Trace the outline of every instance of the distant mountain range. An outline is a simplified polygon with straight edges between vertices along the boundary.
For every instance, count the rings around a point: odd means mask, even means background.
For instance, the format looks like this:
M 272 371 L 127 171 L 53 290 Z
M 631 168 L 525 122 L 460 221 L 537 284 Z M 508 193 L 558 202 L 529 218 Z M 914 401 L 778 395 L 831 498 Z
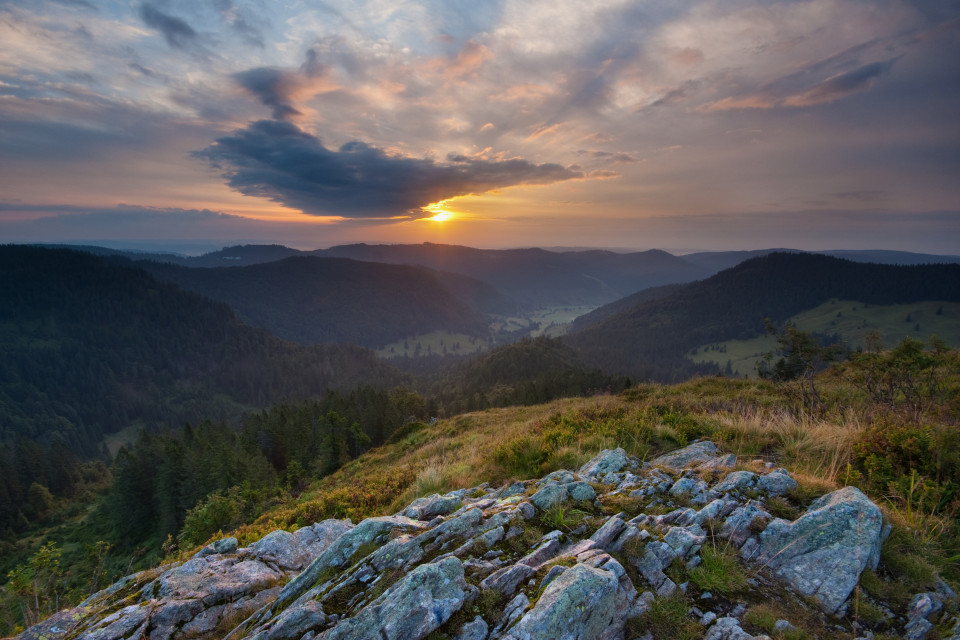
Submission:
M 577 306 L 598 307 L 651 287 L 702 280 L 752 258 L 776 252 L 807 253 L 788 249 L 704 252 L 676 256 L 660 250 L 626 253 L 599 250 L 551 251 L 536 248 L 494 250 L 430 243 L 413 245 L 353 244 L 306 252 L 278 245 L 246 245 L 230 247 L 197 257 L 119 251 L 94 247 L 76 247 L 99 255 L 127 257 L 134 260 L 160 262 L 190 267 L 239 267 L 275 262 L 293 257 L 349 258 L 357 261 L 419 266 L 445 273 L 459 274 L 490 285 L 496 292 L 462 281 L 455 283 L 441 274 L 434 274 L 448 292 L 481 313 L 510 314 L 520 307 L 528 309 Z M 927 254 L 879 250 L 831 250 L 817 253 L 859 262 L 905 265 L 960 263 L 960 256 Z M 253 321 L 253 317 L 235 306 L 238 312 Z M 464 288 L 473 290 L 472 297 Z
M 511 303 L 491 285 L 468 277 L 424 268 L 302 255 L 246 266 L 197 269 L 159 262 L 133 262 L 110 253 L 104 258 L 79 252 L 7 245 L 0 250 L 0 441 L 19 435 L 48 442 L 55 440 L 84 455 L 94 455 L 101 436 L 136 423 L 146 427 L 211 415 L 234 415 L 245 407 L 265 405 L 279 400 L 318 397 L 328 389 L 348 389 L 367 383 L 383 386 L 411 383 L 413 378 L 387 366 L 366 349 L 340 344 L 304 347 L 280 339 L 272 332 L 306 342 L 321 340 L 369 344 L 439 326 L 483 333 L 490 312 L 509 310 Z M 578 318 L 562 341 L 524 341 L 439 374 L 429 385 L 450 406 L 543 399 L 567 391 L 614 387 L 621 383 L 606 374 L 667 381 L 718 372 L 715 363 L 693 364 L 686 353 L 704 344 L 754 337 L 763 333 L 765 317 L 780 322 L 834 298 L 879 305 L 924 301 L 960 302 L 960 264 L 886 265 L 853 262 L 824 255 L 776 252 L 751 259 L 700 281 L 644 289 Z M 453 248 L 450 255 L 474 257 L 492 272 L 509 273 L 504 266 L 490 266 L 496 256 L 523 265 L 550 259 L 559 269 L 571 258 L 537 251 L 503 254 Z M 624 263 L 599 252 L 584 262 L 639 265 L 644 254 L 627 255 Z M 246 326 L 236 314 L 271 330 Z

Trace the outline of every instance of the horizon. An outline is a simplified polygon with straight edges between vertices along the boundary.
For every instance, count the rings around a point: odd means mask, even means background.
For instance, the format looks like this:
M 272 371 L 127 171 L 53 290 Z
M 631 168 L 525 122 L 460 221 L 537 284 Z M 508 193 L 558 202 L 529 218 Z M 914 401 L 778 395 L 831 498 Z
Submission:
M 540 0 L 520 5 L 500 1 L 473 5 L 437 1 L 297 3 L 227 0 L 208 7 L 183 0 L 144 0 L 137 3 L 40 0 L 27 6 L 0 6 L 0 242 L 214 247 L 250 243 L 317 248 L 353 243 L 415 244 L 429 242 L 491 248 L 566 246 L 690 252 L 792 247 L 798 250 L 886 250 L 960 255 L 960 7 L 929 0 L 743 0 L 735 3 L 695 0 L 668 6 L 645 1 L 611 0 L 600 5 Z
M 160 241 L 100 241 L 93 240 L 80 242 L 13 242 L 7 244 L 75 248 L 91 247 L 131 253 L 156 254 L 169 254 L 181 257 L 198 257 L 234 248 L 279 246 L 305 253 L 352 245 L 385 246 L 415 246 L 427 244 L 454 246 L 487 251 L 502 251 L 532 249 L 561 253 L 572 252 L 604 251 L 623 254 L 662 251 L 677 257 L 711 253 L 787 252 L 810 253 L 890 253 L 960 259 L 960 254 L 916 252 L 882 248 L 862 249 L 839 248 L 813 249 L 799 249 L 791 247 L 769 247 L 745 249 L 670 249 L 658 247 L 637 248 L 572 246 L 568 247 L 523 245 L 511 246 L 475 246 L 456 243 L 439 243 L 428 241 L 416 243 L 394 242 L 368 242 L 360 241 L 339 243 L 321 247 L 310 246 L 300 247 L 280 243 L 249 241 L 226 244 L 202 241 L 179 244 Z

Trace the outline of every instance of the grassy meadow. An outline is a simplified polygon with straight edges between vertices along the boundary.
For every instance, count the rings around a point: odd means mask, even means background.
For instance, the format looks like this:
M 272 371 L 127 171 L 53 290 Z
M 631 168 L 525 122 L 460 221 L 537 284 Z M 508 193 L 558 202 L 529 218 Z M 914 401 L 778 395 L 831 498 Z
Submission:
M 915 303 L 883 306 L 867 305 L 856 301 L 832 300 L 817 307 L 793 316 L 787 321 L 803 331 L 827 335 L 838 335 L 844 345 L 852 349 L 863 346 L 866 336 L 875 331 L 879 332 L 885 345 L 891 348 L 907 337 L 924 340 L 935 334 L 949 345 L 960 345 L 960 303 L 927 301 Z M 776 339 L 768 334 L 749 340 L 733 340 L 701 346 L 688 353 L 688 357 L 697 363 L 712 362 L 725 368 L 729 361 L 733 375 L 752 377 L 756 375 L 756 361 L 776 346 Z

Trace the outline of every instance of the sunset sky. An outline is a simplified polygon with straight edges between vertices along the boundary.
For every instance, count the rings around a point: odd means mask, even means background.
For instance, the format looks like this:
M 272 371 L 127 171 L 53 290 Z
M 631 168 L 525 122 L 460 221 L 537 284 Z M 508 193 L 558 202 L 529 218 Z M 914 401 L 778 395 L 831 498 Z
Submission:
M 960 254 L 960 3 L 956 0 L 510 0 L 296 0 L 0 0 L 0 241 L 78 242 L 199 250 L 240 243 L 279 243 L 306 249 L 348 242 L 445 242 L 484 247 L 553 246 L 691 250 L 787 247 L 802 249 L 878 248 Z

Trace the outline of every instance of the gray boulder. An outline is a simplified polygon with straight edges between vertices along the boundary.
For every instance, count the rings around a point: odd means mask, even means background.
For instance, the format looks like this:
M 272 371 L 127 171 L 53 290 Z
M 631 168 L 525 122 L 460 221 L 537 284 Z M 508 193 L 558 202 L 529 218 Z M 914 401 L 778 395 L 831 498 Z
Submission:
M 721 494 L 732 492 L 741 492 L 755 486 L 758 478 L 757 474 L 747 471 L 736 471 L 727 475 L 724 479 L 717 483 L 713 489 L 715 494 Z
M 292 533 L 281 530 L 275 530 L 260 540 L 250 545 L 249 550 L 255 557 L 263 561 L 274 563 L 285 570 L 300 571 L 316 558 L 338 538 L 354 527 L 349 520 L 328 519 L 322 522 L 303 527 Z
M 458 610 L 462 607 L 469 591 L 461 562 L 456 557 L 449 557 L 439 561 L 417 567 L 353 617 L 343 620 L 335 627 L 319 635 L 322 640 L 362 640 L 372 638 L 384 640 L 419 640 L 424 638 L 442 625 Z
M 284 574 L 255 560 L 247 560 L 236 562 L 232 559 L 213 560 L 209 557 L 193 559 L 167 572 L 153 585 L 149 585 L 144 591 L 145 596 L 149 594 L 156 598 L 179 600 L 194 600 L 210 606 L 253 594 L 277 583 L 284 578 Z
M 719 451 L 715 444 L 709 441 L 700 441 L 654 459 L 649 462 L 654 466 L 659 466 L 678 471 L 695 467 L 714 458 Z
M 438 494 L 428 496 L 416 499 L 402 512 L 404 516 L 415 519 L 427 521 L 438 515 L 446 515 L 453 512 L 461 505 L 462 501 L 460 498 L 454 495 L 448 495 L 442 496 Z
M 593 501 L 596 497 L 595 491 L 589 483 L 581 481 L 564 484 L 570 498 L 576 501 Z
M 618 630 L 615 622 L 618 617 L 616 602 L 618 579 L 613 573 L 579 564 L 564 572 L 548 585 L 534 607 L 521 618 L 506 637 L 521 640 L 596 640 L 616 637 L 618 631 L 622 637 L 622 620 Z
M 760 548 L 757 559 L 768 566 L 778 578 L 804 595 L 814 597 L 826 613 L 835 613 L 846 600 L 855 587 L 862 571 L 867 568 L 876 569 L 879 556 L 883 523 L 880 509 L 855 487 L 846 487 L 821 497 L 812 503 L 806 513 L 792 523 L 780 519 L 772 521 L 760 535 Z
M 625 450 L 621 448 L 610 450 L 604 450 L 580 468 L 579 474 L 583 476 L 595 477 L 602 476 L 611 473 L 615 473 L 628 468 L 632 468 L 636 466 L 630 459 Z
M 533 495 L 530 500 L 533 504 L 541 510 L 546 510 L 555 505 L 562 503 L 568 499 L 567 489 L 563 485 L 555 484 L 547 484 Z
M 757 477 L 757 488 L 770 496 L 778 496 L 789 492 L 797 487 L 798 483 L 789 474 L 785 469 L 777 469 L 770 473 Z
M 736 455 L 732 453 L 709 459 L 698 466 L 697 469 L 705 471 L 708 470 L 720 470 L 732 468 L 736 465 Z
M 277 604 L 279 608 L 284 607 L 312 587 L 317 579 L 328 569 L 342 567 L 347 563 L 357 549 L 379 538 L 392 530 L 407 531 L 417 531 L 428 527 L 424 523 L 401 516 L 368 518 L 338 538 L 313 561 L 302 573 L 285 585 L 278 598 Z

